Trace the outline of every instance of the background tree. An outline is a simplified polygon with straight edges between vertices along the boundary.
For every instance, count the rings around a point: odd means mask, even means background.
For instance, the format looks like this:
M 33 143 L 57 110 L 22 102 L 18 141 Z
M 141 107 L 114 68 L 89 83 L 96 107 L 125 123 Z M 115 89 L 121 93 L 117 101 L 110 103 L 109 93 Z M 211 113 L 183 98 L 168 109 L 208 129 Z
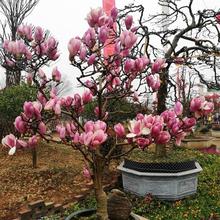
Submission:
M 25 18 L 30 14 L 39 1 L 40 0 L 0 0 L 0 10 L 1 14 L 3 17 L 0 22 L 1 27 L 0 36 L 0 45 L 3 45 L 2 44 L 6 39 L 14 41 L 18 39 L 17 32 L 18 27 L 23 23 Z M 5 69 L 6 77 L 6 87 L 8 87 L 14 85 L 19 85 L 19 84 L 21 80 L 21 71 L 19 70 L 12 70 L 3 65 L 5 58 L 4 50 L 0 47 L 0 62 Z

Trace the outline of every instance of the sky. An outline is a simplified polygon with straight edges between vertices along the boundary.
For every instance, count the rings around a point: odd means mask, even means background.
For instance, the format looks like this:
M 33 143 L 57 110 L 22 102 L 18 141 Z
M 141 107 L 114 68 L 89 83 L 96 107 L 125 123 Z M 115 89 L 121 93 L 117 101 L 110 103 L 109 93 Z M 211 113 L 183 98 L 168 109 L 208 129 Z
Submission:
M 25 23 L 32 24 L 36 26 L 40 26 L 50 31 L 52 36 L 54 36 L 59 42 L 59 46 L 60 56 L 59 60 L 52 64 L 50 68 L 45 72 L 50 72 L 52 67 L 57 66 L 64 76 L 63 81 L 69 84 L 65 88 L 70 88 L 71 92 L 78 90 L 77 85 L 75 78 L 77 70 L 72 67 L 68 59 L 68 54 L 67 45 L 69 40 L 73 37 L 77 36 L 81 36 L 85 32 L 88 27 L 87 23 L 85 19 L 87 14 L 91 8 L 102 7 L 102 0 L 40 0 L 38 4 L 30 15 L 26 18 Z M 161 9 L 157 4 L 157 0 L 116 0 L 116 7 L 123 8 L 125 4 L 128 4 L 134 2 L 137 4 L 142 4 L 145 8 L 145 15 L 154 14 Z M 199 9 L 210 7 L 220 9 L 220 0 L 195 0 L 194 6 Z M 3 71 L 4 70 L 0 69 L 0 88 L 4 85 Z M 189 0 L 181 0 L 183 3 Z

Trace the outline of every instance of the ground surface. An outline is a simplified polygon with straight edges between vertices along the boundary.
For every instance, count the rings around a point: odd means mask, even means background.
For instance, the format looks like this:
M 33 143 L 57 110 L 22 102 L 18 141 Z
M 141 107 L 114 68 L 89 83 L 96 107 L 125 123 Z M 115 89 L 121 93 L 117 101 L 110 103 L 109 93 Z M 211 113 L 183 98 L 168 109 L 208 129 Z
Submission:
M 31 153 L 27 150 L 18 152 L 13 156 L 8 156 L 8 152 L 0 146 L 0 220 L 11 220 L 16 217 L 18 212 L 29 203 L 41 199 L 50 202 L 62 203 L 63 204 L 73 201 L 77 196 L 85 192 L 90 187 L 87 180 L 82 175 L 83 160 L 79 153 L 68 147 L 54 144 L 50 145 L 42 143 L 38 148 L 38 168 L 34 169 L 32 167 Z

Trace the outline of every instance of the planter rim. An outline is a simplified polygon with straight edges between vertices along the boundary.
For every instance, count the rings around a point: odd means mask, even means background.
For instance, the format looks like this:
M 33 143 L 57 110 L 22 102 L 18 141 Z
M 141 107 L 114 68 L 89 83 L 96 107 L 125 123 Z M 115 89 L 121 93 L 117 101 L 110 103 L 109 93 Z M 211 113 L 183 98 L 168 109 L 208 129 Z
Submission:
M 125 158 L 124 161 L 123 167 L 141 172 L 145 172 L 158 173 L 156 172 L 163 173 L 176 173 L 191 170 L 196 168 L 195 163 L 195 159 L 189 159 L 181 161 L 175 162 L 157 162 L 159 163 L 151 162 L 139 162 Z
M 70 220 L 74 217 L 81 217 L 77 215 L 84 214 L 92 214 L 93 212 L 93 215 L 96 211 L 96 208 L 93 208 L 89 209 L 84 209 L 74 212 L 64 219 L 66 220 Z M 139 216 L 132 212 L 131 211 L 130 217 L 133 217 L 134 219 L 135 220 L 147 220 L 146 218 Z
M 135 175 L 141 176 L 145 176 L 162 177 L 177 177 L 192 174 L 201 172 L 203 170 L 199 163 L 197 162 L 195 162 L 195 164 L 196 168 L 191 170 L 179 172 L 173 173 L 151 172 L 142 172 L 127 168 L 123 167 L 124 163 L 124 161 L 116 168 L 119 170 L 126 173 L 131 173 Z
M 181 141 L 184 142 L 192 142 L 203 141 L 207 141 L 215 139 L 216 138 L 210 137 L 206 137 L 208 138 L 186 138 Z

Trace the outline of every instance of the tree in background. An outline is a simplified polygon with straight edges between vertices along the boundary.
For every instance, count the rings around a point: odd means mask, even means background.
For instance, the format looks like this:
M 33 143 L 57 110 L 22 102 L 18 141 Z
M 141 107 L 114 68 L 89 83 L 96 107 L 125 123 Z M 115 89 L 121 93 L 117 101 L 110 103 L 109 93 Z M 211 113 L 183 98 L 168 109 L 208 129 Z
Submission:
M 0 45 L 3 45 L 2 44 L 6 39 L 14 41 L 19 39 L 19 36 L 17 34 L 17 30 L 19 26 L 23 23 L 25 18 L 30 14 L 39 1 L 40 0 L 0 0 L 0 12 L 3 17 L 3 18 L 0 23 L 1 27 L 0 36 Z M 15 70 L 13 70 L 6 65 L 4 65 L 4 62 L 6 58 L 6 56 L 1 46 L 0 49 L 0 63 L 5 70 L 6 76 L 6 87 L 9 87 L 13 85 L 19 85 L 21 80 L 21 72 L 19 69 Z
M 220 75 L 219 71 L 220 65 L 219 59 L 220 53 L 219 45 L 220 39 L 219 25 L 220 21 L 220 12 L 210 9 L 205 9 L 202 11 L 195 11 L 195 0 L 180 1 L 172 0 L 159 0 L 159 5 L 163 8 L 162 12 L 147 19 L 145 18 L 144 9 L 142 5 L 137 6 L 133 5 L 127 6 L 120 12 L 120 16 L 124 17 L 129 13 L 134 13 L 139 14 L 138 20 L 139 22 L 137 33 L 141 38 L 139 43 L 143 45 L 142 41 L 145 41 L 145 47 L 142 48 L 148 56 L 149 58 L 154 59 L 157 57 L 165 58 L 167 66 L 159 71 L 161 83 L 158 93 L 158 113 L 160 113 L 166 109 L 166 99 L 171 88 L 177 92 L 177 86 L 171 81 L 172 73 L 172 69 L 175 64 L 186 66 L 196 72 L 200 82 L 204 84 L 209 88 L 220 89 L 220 83 L 219 79 Z M 207 68 L 210 71 L 205 74 L 204 73 Z M 160 66 L 158 61 L 156 65 Z

